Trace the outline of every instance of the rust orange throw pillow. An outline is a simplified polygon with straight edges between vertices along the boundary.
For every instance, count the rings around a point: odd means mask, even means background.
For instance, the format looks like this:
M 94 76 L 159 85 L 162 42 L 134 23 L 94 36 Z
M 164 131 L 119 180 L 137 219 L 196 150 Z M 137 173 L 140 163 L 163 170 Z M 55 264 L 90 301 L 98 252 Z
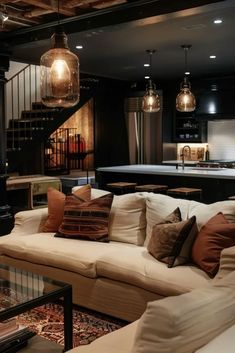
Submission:
M 192 252 L 192 258 L 193 262 L 205 271 L 211 277 L 215 276 L 219 268 L 220 255 L 222 250 L 235 245 L 235 224 L 227 221 L 224 215 L 221 212 L 211 218 L 201 229 L 193 245 Z
M 103 196 L 86 202 L 80 203 L 78 197 L 74 195 L 70 195 L 66 196 L 64 211 L 64 215 L 62 223 L 59 228 L 58 233 L 55 234 L 55 237 L 71 238 L 78 239 L 82 239 L 105 242 L 109 241 L 108 227 L 109 219 L 110 212 L 113 199 L 113 194 L 108 194 Z
M 57 232 L 59 227 L 62 222 L 64 214 L 64 210 L 65 202 L 66 195 L 63 193 L 51 187 L 49 187 L 47 192 L 48 210 L 48 216 L 46 221 L 42 229 L 43 232 Z M 80 202 L 87 201 L 89 201 L 91 197 L 91 185 L 87 184 L 76 190 L 74 194 L 80 198 Z

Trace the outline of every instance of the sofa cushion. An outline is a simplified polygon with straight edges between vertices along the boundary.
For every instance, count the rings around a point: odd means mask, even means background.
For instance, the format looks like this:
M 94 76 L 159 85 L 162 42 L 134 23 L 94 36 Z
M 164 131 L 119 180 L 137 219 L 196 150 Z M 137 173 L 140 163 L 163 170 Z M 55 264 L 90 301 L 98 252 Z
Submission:
M 130 353 L 133 345 L 138 321 L 136 321 L 122 328 L 112 332 L 97 339 L 89 344 L 80 346 L 73 349 L 66 353 Z
M 110 212 L 113 199 L 113 194 L 109 194 L 86 202 L 81 202 L 81 199 L 74 194 L 66 196 L 65 204 L 64 209 L 64 215 L 63 220 L 56 234 L 55 233 L 55 237 L 61 237 L 79 239 L 83 239 L 99 241 L 105 242 L 109 241 L 109 233 L 108 229 L 109 219 Z
M 153 228 L 153 232 L 148 244 L 147 248 L 150 254 L 160 261 L 167 263 L 168 267 L 172 267 L 184 264 L 190 261 L 192 245 L 197 234 L 196 217 L 194 216 L 189 219 L 180 222 L 156 224 Z
M 235 335 L 235 325 L 233 325 L 217 336 L 204 346 L 195 352 L 196 353 L 234 353 L 235 349 L 235 343 L 234 339 Z
M 217 272 L 219 268 L 220 257 L 222 249 L 230 247 L 235 245 L 235 224 L 229 223 L 221 212 L 220 212 L 209 220 L 201 229 L 197 236 L 192 248 L 192 256 L 193 262 L 205 271 L 213 278 Z
M 221 251 L 219 269 L 214 279 L 217 280 L 223 278 L 227 275 L 233 271 L 235 271 L 235 246 L 227 248 L 226 248 Z
M 43 232 L 57 232 L 59 227 L 62 222 L 64 213 L 65 199 L 66 195 L 63 193 L 51 187 L 49 187 L 47 192 L 48 210 L 48 214 L 47 219 L 42 229 Z M 91 187 L 89 184 L 83 186 L 75 191 L 75 195 L 77 195 L 81 200 L 81 202 L 90 200 L 91 196 Z
M 1 254 L 14 258 L 34 263 L 66 270 L 70 271 L 92 278 L 97 277 L 96 264 L 98 259 L 107 253 L 111 253 L 114 249 L 117 254 L 122 254 L 124 248 L 137 247 L 131 244 L 125 244 L 117 242 L 111 242 L 107 243 L 87 241 L 86 240 L 80 241 L 75 239 L 57 238 L 54 237 L 54 233 L 36 233 L 36 234 L 21 236 L 11 234 L 0 238 Z
M 128 194 L 117 196 L 115 194 L 112 206 L 110 216 L 109 230 L 110 240 L 123 242 L 130 243 L 138 245 L 143 245 L 145 239 L 146 233 L 146 226 L 145 203 L 145 198 L 141 195 L 137 193 Z
M 189 200 L 183 200 L 175 199 L 169 196 L 160 194 L 148 193 L 143 193 L 146 198 L 146 217 L 147 221 L 146 234 L 146 238 L 144 244 L 146 247 L 152 234 L 152 229 L 155 224 L 164 223 L 164 219 L 172 212 L 178 207 L 179 207 L 183 221 L 188 218 Z
M 200 348 L 226 329 L 235 323 L 235 294 L 234 289 L 227 287 L 216 288 L 212 286 L 202 288 L 193 290 L 189 293 L 184 294 L 175 297 L 171 297 L 148 303 L 146 310 L 139 321 L 132 353 L 194 353 L 196 349 Z
M 198 229 L 200 230 L 203 225 L 206 224 L 209 219 L 217 214 L 217 213 L 222 212 L 227 220 L 231 223 L 235 223 L 235 202 L 230 200 L 225 200 L 227 201 L 221 201 L 210 204 L 205 204 L 193 201 L 190 201 L 189 204 L 188 217 L 195 215 L 197 220 Z
M 194 288 L 207 285 L 209 283 L 210 279 L 205 272 L 193 265 L 179 266 L 172 268 L 168 268 L 165 263 L 163 263 L 157 260 L 150 255 L 145 247 L 127 247 L 123 246 L 122 252 L 115 250 L 108 252 L 97 260 L 97 275 L 108 278 L 113 280 L 131 284 L 138 287 L 157 293 L 162 296 L 177 295 L 191 290 Z

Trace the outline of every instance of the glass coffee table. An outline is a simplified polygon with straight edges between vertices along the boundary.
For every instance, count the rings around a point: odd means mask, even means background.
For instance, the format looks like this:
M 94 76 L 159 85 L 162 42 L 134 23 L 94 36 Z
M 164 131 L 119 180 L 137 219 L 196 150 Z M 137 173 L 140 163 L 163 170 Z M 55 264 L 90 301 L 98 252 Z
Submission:
M 73 337 L 72 326 L 72 285 L 61 282 L 30 272 L 5 265 L 0 264 L 0 322 L 42 305 L 62 298 L 62 303 L 64 307 L 64 351 L 66 351 L 73 348 L 72 335 Z

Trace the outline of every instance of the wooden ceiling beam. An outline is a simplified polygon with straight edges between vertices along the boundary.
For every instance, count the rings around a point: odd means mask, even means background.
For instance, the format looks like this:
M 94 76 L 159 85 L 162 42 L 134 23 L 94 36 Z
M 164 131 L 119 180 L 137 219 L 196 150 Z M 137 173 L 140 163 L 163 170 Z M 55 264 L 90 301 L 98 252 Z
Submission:
M 119 24 L 146 18 L 174 12 L 218 2 L 222 2 L 225 0 L 184 0 L 180 1 L 170 0 L 141 0 L 137 1 L 131 1 L 119 6 L 108 7 L 105 9 L 94 11 L 73 17 L 65 18 L 60 21 L 64 28 L 66 34 L 75 33 L 90 29 Z M 26 43 L 45 39 L 50 37 L 52 34 L 57 21 L 55 21 L 48 23 L 44 23 L 40 25 L 27 28 L 21 28 L 15 31 L 0 33 L 0 40 L 9 42 L 9 45 L 18 45 Z M 31 4 L 40 1 L 32 0 L 27 1 Z
M 56 6 L 54 6 L 52 5 L 42 1 L 38 0 L 29 0 L 26 2 L 30 5 L 33 5 L 42 9 L 49 10 L 51 10 L 51 12 L 58 12 L 57 4 Z M 64 15 L 67 16 L 75 16 L 76 14 L 76 12 L 75 11 L 71 9 L 65 8 L 63 6 L 59 6 L 59 13 Z

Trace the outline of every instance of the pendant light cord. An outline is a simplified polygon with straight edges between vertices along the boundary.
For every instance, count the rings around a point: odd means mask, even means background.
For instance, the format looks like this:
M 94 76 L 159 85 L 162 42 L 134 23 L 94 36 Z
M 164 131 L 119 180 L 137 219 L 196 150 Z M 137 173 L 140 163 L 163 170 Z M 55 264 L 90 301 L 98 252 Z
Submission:
M 150 80 L 152 80 L 152 54 L 153 54 L 152 50 L 149 51 L 149 57 L 150 55 L 149 59 L 150 71 Z
M 59 0 L 57 2 L 57 15 L 58 27 L 60 24 L 60 7 Z
M 184 75 L 186 75 L 187 70 L 188 72 L 187 67 L 187 58 L 188 48 L 186 47 L 184 47 L 185 55 L 185 70 Z

